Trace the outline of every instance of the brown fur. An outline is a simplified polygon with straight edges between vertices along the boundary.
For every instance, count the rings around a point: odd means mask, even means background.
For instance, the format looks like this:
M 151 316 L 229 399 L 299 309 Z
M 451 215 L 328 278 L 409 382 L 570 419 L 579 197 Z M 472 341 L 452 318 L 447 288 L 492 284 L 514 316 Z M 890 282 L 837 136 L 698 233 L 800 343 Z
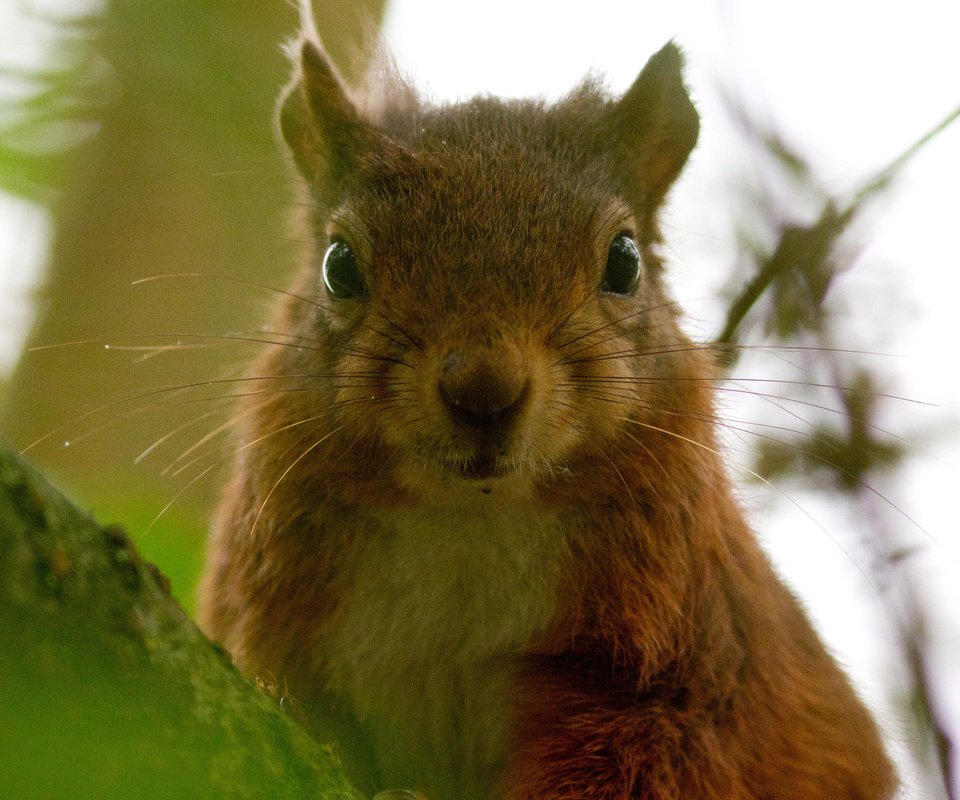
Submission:
M 314 41 L 304 39 L 296 75 L 281 104 L 280 124 L 308 191 L 315 245 L 273 328 L 287 336 L 252 367 L 263 388 L 240 409 L 237 464 L 215 521 L 201 600 L 202 623 L 248 674 L 270 677 L 288 688 L 318 735 L 338 737 L 347 768 L 364 789 L 383 788 L 384 766 L 356 699 L 335 691 L 330 646 L 350 608 L 365 552 L 391 553 L 391 519 L 422 512 L 468 525 L 476 507 L 533 508 L 558 525 L 557 573 L 542 578 L 557 590 L 551 618 L 523 640 L 490 647 L 488 663 L 507 670 L 508 730 L 504 752 L 485 761 L 467 741 L 446 743 L 462 756 L 451 779 L 414 774 L 410 788 L 522 800 L 557 798 L 877 799 L 891 796 L 893 779 L 874 724 L 756 544 L 737 505 L 717 450 L 710 355 L 683 336 L 662 281 L 655 213 L 697 138 L 697 117 L 681 84 L 679 52 L 670 45 L 655 56 L 626 96 L 614 102 L 589 83 L 555 106 L 481 98 L 453 108 L 421 108 L 387 130 L 362 120 Z M 610 240 L 625 229 L 640 243 L 644 273 L 635 296 L 606 295 L 598 291 Z M 318 270 L 330 236 L 347 239 L 357 254 L 366 290 L 360 298 L 325 297 Z M 438 647 L 424 676 L 463 657 Z M 454 563 L 466 587 L 475 565 L 466 557 Z M 465 708 L 452 711 L 463 730 L 473 696 L 463 688 Z

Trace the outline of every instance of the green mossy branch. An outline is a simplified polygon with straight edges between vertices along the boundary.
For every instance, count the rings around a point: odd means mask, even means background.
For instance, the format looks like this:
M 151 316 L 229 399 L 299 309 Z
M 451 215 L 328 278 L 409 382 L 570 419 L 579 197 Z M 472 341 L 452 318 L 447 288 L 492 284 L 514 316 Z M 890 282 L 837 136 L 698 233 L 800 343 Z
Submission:
M 318 798 L 322 800 L 360 800 L 337 769 L 335 755 L 309 738 L 277 705 L 236 671 L 223 651 L 206 639 L 170 596 L 164 577 L 140 558 L 120 528 L 101 527 L 47 484 L 45 480 L 0 445 L 0 797 L 15 800 L 23 798 Z

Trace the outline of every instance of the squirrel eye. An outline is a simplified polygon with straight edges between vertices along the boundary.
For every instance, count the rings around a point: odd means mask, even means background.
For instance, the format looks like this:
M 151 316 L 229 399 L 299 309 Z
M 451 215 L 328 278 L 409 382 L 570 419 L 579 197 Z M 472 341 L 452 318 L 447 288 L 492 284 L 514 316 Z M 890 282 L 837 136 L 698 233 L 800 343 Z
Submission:
M 601 285 L 601 291 L 621 295 L 629 295 L 634 292 L 639 282 L 641 274 L 641 260 L 639 251 L 636 244 L 631 236 L 625 233 L 621 233 L 614 238 L 610 245 L 608 252 L 606 266 Z
M 322 268 L 323 281 L 329 293 L 335 297 L 342 299 L 350 298 L 362 294 L 364 288 L 361 276 L 357 267 L 356 258 L 351 246 L 345 240 L 334 240 L 325 252 Z

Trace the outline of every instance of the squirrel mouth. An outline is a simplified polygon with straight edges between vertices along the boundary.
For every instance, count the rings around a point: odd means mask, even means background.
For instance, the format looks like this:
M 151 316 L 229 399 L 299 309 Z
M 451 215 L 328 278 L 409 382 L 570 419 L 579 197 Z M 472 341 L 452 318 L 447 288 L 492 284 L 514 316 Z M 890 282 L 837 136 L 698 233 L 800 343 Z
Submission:
M 460 477 L 473 481 L 481 481 L 505 476 L 513 472 L 507 462 L 494 454 L 480 454 L 456 466 Z

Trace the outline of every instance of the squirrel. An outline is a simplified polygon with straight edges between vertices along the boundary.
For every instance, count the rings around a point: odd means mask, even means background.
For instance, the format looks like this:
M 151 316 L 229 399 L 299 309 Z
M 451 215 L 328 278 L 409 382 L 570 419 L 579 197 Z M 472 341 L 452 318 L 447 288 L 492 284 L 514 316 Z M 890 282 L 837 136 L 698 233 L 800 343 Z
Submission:
M 335 743 L 347 774 L 361 791 L 412 789 L 431 799 L 871 800 L 893 796 L 896 782 L 875 723 L 756 542 L 736 498 L 718 444 L 714 389 L 719 374 L 709 348 L 687 338 L 665 285 L 657 212 L 699 137 L 699 117 L 683 83 L 681 52 L 672 42 L 651 57 L 627 92 L 614 98 L 590 79 L 556 103 L 483 97 L 445 106 L 422 104 L 406 88 L 370 107 L 353 98 L 309 27 L 293 47 L 294 75 L 278 103 L 278 126 L 304 193 L 305 259 L 273 322 L 278 336 L 251 367 L 255 387 L 238 410 L 235 464 L 212 526 L 198 609 L 201 625 L 246 674 L 279 682 L 316 738 Z

